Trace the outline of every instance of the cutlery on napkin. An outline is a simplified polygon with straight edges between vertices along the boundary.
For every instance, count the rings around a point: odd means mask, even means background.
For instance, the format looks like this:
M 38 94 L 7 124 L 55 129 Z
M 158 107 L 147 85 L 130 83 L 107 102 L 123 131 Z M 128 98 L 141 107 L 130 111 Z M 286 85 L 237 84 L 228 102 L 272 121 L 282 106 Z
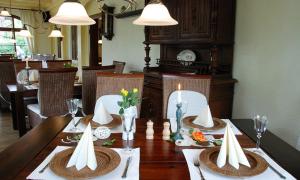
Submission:
M 217 165 L 220 169 L 221 168 L 226 164 L 227 157 L 230 165 L 232 165 L 234 168 L 239 169 L 239 163 L 244 165 L 250 167 L 250 165 L 246 156 L 243 151 L 234 134 L 229 124 L 230 123 L 227 123 L 223 140 L 220 150 L 217 160 Z
M 75 149 L 67 165 L 67 169 L 68 168 L 75 165 L 75 166 L 78 171 L 87 166 L 92 170 L 95 170 L 97 167 L 97 163 L 94 149 L 92 132 L 90 123 L 89 123 Z
M 201 109 L 200 113 L 193 122 L 195 124 L 205 127 L 210 128 L 208 127 L 213 127 L 214 125 L 210 109 L 208 105 L 207 106 Z
M 113 118 L 110 114 L 106 109 L 103 104 L 102 101 L 98 101 L 100 102 L 97 102 L 96 107 L 95 105 L 94 115 L 92 119 L 93 121 L 98 123 L 101 124 L 106 124 L 110 123 L 113 119 Z

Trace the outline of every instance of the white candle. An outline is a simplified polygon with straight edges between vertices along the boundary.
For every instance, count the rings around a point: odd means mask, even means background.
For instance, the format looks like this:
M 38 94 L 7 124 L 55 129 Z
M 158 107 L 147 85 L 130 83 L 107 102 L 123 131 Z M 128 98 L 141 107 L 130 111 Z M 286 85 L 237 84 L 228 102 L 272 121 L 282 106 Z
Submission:
M 26 59 L 26 68 L 29 68 L 28 59 Z
M 182 102 L 181 91 L 181 85 L 179 82 L 178 87 L 178 91 L 177 102 L 180 103 Z

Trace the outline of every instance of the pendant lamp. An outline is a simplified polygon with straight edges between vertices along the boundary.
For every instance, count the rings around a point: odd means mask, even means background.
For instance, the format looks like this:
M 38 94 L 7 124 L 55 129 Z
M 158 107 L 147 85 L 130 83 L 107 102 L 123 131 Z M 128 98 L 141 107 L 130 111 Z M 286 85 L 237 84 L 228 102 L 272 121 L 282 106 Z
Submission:
M 31 38 L 32 36 L 28 29 L 27 29 L 25 24 L 24 24 L 22 29 L 19 33 L 20 36 Z
M 47 37 L 64 37 L 61 32 L 56 25 L 55 25 L 53 30 L 51 32 L 49 36 Z
M 142 13 L 140 17 L 133 22 L 133 24 L 137 25 L 156 26 L 166 26 L 177 25 L 178 23 L 176 20 L 171 17 L 169 12 L 166 6 L 159 0 L 151 0 L 148 5 L 144 8 Z
M 8 12 L 10 11 L 5 10 L 7 9 L 5 8 L 1 11 L 0 16 L 3 16 L 8 17 L 12 15 Z
M 61 6 L 60 6 L 58 11 L 56 15 L 48 20 L 52 23 L 54 24 L 67 25 L 91 25 L 96 23 L 94 20 L 89 17 L 84 7 L 79 1 L 80 0 L 65 0 Z

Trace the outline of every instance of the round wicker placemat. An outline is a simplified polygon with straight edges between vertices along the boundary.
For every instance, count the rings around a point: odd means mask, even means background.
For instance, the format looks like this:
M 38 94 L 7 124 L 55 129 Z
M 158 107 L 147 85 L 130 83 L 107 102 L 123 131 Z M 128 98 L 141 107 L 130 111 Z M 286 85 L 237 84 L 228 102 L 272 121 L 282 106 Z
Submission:
M 115 114 L 111 114 L 111 115 L 113 118 L 113 119 L 110 123 L 106 124 L 100 124 L 92 120 L 93 116 L 94 115 L 88 115 L 82 118 L 81 117 L 81 122 L 86 125 L 88 125 L 89 121 L 91 123 L 91 127 L 94 128 L 101 127 L 99 126 L 104 126 L 110 128 L 115 128 L 121 125 L 122 125 L 122 120 L 120 116 Z
M 214 126 L 209 128 L 199 125 L 193 123 L 193 122 L 197 116 L 188 116 L 183 119 L 183 122 L 186 126 L 194 128 L 198 128 L 199 130 L 206 131 L 212 131 L 219 130 L 225 128 L 226 124 L 224 121 L 218 118 L 213 118 Z
M 97 161 L 97 167 L 94 171 L 90 169 L 87 167 L 85 167 L 79 171 L 78 172 L 75 166 L 74 166 L 67 168 L 66 167 L 67 164 L 73 152 L 74 152 L 75 148 L 70 148 L 60 152 L 55 155 L 52 159 L 49 164 L 50 169 L 57 175 L 68 179 L 84 179 L 91 178 L 104 175 L 112 171 L 116 168 L 117 168 L 120 163 L 121 159 L 118 153 L 108 148 L 99 147 L 95 147 L 95 153 Z
M 220 149 L 219 147 L 214 147 L 216 148 L 209 148 L 202 151 L 199 158 L 201 162 L 202 163 L 211 170 L 220 174 L 228 176 L 243 177 L 247 177 L 254 176 L 260 174 L 265 171 L 268 167 L 268 164 L 265 159 L 258 155 L 252 152 L 245 150 L 244 151 L 245 154 L 251 166 L 250 168 L 244 165 L 240 164 L 239 169 L 236 169 L 227 162 L 222 168 L 219 168 L 216 163 Z

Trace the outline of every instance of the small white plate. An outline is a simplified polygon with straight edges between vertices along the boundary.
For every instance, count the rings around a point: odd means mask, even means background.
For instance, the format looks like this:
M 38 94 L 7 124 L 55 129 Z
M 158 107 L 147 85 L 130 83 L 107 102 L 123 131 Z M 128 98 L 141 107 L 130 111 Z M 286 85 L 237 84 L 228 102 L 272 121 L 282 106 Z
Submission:
M 182 51 L 177 55 L 177 60 L 188 61 L 195 61 L 196 59 L 196 54 L 191 50 L 187 49 Z

